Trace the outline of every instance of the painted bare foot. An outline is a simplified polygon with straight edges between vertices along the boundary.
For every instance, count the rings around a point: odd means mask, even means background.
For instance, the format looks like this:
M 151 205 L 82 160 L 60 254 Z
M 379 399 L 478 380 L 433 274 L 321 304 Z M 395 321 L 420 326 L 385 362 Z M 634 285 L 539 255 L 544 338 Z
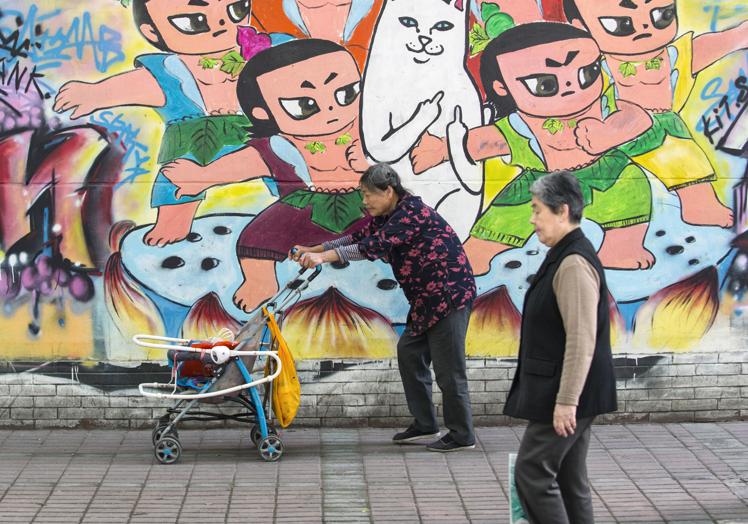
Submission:
M 481 275 L 489 272 L 491 260 L 498 254 L 511 248 L 511 246 L 496 242 L 476 238 L 471 236 L 464 244 L 465 251 L 475 275 Z
M 199 205 L 199 201 L 180 204 L 162 206 L 158 208 L 158 214 L 156 222 L 151 230 L 145 234 L 143 242 L 148 245 L 160 247 L 183 240 L 190 232 L 193 219 Z
M 683 188 L 676 191 L 681 201 L 681 215 L 684 222 L 694 225 L 717 226 L 725 228 L 729 228 L 733 226 L 734 222 L 734 215 L 732 210 L 722 204 L 717 197 L 711 184 L 709 183 L 700 183 Z
M 277 293 L 278 289 L 275 273 L 275 261 L 269 260 L 246 258 L 241 258 L 240 263 L 244 278 L 243 282 L 234 295 L 233 300 L 237 307 L 247 313 L 249 313 L 255 309 L 268 299 Z
M 604 268 L 617 269 L 627 269 L 631 270 L 651 268 L 655 262 L 655 256 L 642 245 L 649 224 L 639 224 L 637 225 L 607 230 L 602 244 L 598 252 L 598 256 Z

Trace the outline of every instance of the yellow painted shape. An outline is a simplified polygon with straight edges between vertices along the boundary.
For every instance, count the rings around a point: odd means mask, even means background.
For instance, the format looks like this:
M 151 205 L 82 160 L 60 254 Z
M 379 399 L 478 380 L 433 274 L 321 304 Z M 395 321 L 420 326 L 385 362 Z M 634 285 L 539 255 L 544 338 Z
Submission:
M 335 322 L 334 316 L 328 315 L 310 321 L 302 312 L 288 316 L 283 325 L 283 335 L 289 347 L 298 359 L 341 358 L 368 358 L 372 359 L 389 358 L 394 356 L 398 337 L 389 323 L 384 320 L 377 320 L 366 322 L 360 319 L 349 322 Z
M 30 312 L 30 306 L 19 309 L 10 315 L 0 315 L 0 331 L 5 342 L 0 350 L 0 358 L 11 360 L 29 359 L 34 360 L 71 359 L 79 360 L 92 358 L 94 351 L 94 335 L 92 313 L 91 309 L 75 313 L 72 308 L 70 299 L 66 299 L 63 307 L 65 322 L 64 326 L 60 326 L 58 322 L 60 316 L 56 305 L 45 303 L 40 305 L 40 322 L 41 330 L 38 336 L 34 337 L 29 333 L 28 326 L 32 319 Z

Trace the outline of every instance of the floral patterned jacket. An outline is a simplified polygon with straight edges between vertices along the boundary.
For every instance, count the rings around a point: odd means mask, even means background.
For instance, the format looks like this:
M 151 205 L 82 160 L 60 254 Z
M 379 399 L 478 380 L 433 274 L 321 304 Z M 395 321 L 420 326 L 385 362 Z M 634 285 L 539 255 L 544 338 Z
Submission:
M 376 217 L 360 231 L 326 244 L 326 249 L 335 248 L 342 260 L 381 259 L 391 264 L 394 273 L 411 307 L 407 327 L 409 334 L 420 335 L 451 312 L 471 305 L 476 295 L 476 287 L 471 267 L 459 239 L 445 220 L 434 210 L 423 203 L 420 197 L 408 195 L 401 199 L 392 213 L 387 216 Z

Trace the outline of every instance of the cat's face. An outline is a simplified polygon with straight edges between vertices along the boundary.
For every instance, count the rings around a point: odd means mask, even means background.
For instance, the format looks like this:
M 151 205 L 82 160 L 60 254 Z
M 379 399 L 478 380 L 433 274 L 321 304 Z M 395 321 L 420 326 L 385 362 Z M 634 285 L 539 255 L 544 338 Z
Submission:
M 462 60 L 465 52 L 465 43 L 467 8 L 459 9 L 452 2 L 448 3 L 444 0 L 389 0 L 380 23 L 388 32 L 389 41 L 393 54 L 400 54 L 410 62 L 420 65 L 429 63 Z M 463 3 L 457 0 L 461 7 Z

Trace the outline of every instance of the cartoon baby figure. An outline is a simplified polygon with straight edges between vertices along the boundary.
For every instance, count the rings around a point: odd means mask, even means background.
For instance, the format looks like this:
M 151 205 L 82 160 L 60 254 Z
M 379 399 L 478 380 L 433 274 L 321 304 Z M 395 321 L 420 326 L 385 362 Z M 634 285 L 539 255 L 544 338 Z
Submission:
M 603 70 L 611 78 L 613 97 L 640 105 L 651 114 L 654 124 L 648 132 L 620 148 L 639 164 L 659 178 L 669 190 L 676 192 L 680 200 L 682 219 L 689 224 L 731 227 L 734 221 L 732 211 L 720 202 L 711 184 L 716 178 L 715 171 L 703 150 L 697 145 L 687 125 L 679 114 L 685 105 L 694 87 L 697 75 L 706 68 L 730 53 L 748 47 L 748 21 L 725 31 L 698 35 L 688 32 L 677 38 L 678 24 L 676 5 L 673 0 L 606 0 L 584 1 L 564 0 L 565 15 L 570 22 L 589 31 L 604 54 Z
M 465 245 L 472 266 L 477 274 L 487 273 L 494 255 L 510 248 L 523 246 L 532 234 L 530 185 L 539 178 L 556 170 L 569 170 L 579 178 L 585 198 L 585 216 L 600 225 L 606 234 L 598 255 L 606 268 L 637 269 L 651 267 L 655 258 L 643 245 L 651 213 L 651 189 L 643 171 L 616 147 L 644 133 L 653 122 L 642 108 L 622 100 L 616 106 L 604 99 L 599 49 L 589 33 L 571 25 L 551 22 L 535 22 L 510 28 L 489 43 L 481 58 L 481 80 L 498 119 L 495 123 L 465 131 L 467 152 L 474 162 L 500 156 L 508 164 L 520 167 L 523 171 L 499 193 L 475 224 Z M 422 140 L 411 156 L 416 173 L 448 159 L 447 140 L 439 144 Z
M 135 69 L 94 83 L 71 81 L 61 87 L 53 109 L 59 112 L 71 111 L 71 118 L 75 119 L 103 109 L 126 106 L 153 107 L 166 124 L 159 155 L 159 163 L 169 162 L 178 158 L 189 158 L 202 163 L 207 163 L 244 145 L 248 120 L 241 112 L 236 95 L 237 71 L 219 65 L 225 61 L 242 59 L 237 41 L 240 24 L 248 24 L 251 0 L 213 0 L 184 2 L 171 0 L 132 0 L 132 8 L 135 22 L 142 35 L 162 53 L 144 54 L 135 59 Z M 174 185 L 160 171 L 152 188 L 151 205 L 158 209 L 157 222 L 143 239 L 147 244 L 161 246 L 182 240 L 189 234 L 192 220 L 204 195 L 176 197 Z
M 295 244 L 316 244 L 355 231 L 369 220 L 356 187 L 360 175 L 368 166 L 360 141 L 359 118 L 360 72 L 351 53 L 337 43 L 316 39 L 300 39 L 281 44 L 262 51 L 248 61 L 239 78 L 237 93 L 242 109 L 252 120 L 252 138 L 245 147 L 203 166 L 188 159 L 179 159 L 163 167 L 164 174 L 178 188 L 177 196 L 199 194 L 211 187 L 261 177 L 275 187 L 279 199 L 264 210 L 245 228 L 238 241 L 237 252 L 245 280 L 234 296 L 235 305 L 248 312 L 276 292 L 275 263 L 283 260 Z

